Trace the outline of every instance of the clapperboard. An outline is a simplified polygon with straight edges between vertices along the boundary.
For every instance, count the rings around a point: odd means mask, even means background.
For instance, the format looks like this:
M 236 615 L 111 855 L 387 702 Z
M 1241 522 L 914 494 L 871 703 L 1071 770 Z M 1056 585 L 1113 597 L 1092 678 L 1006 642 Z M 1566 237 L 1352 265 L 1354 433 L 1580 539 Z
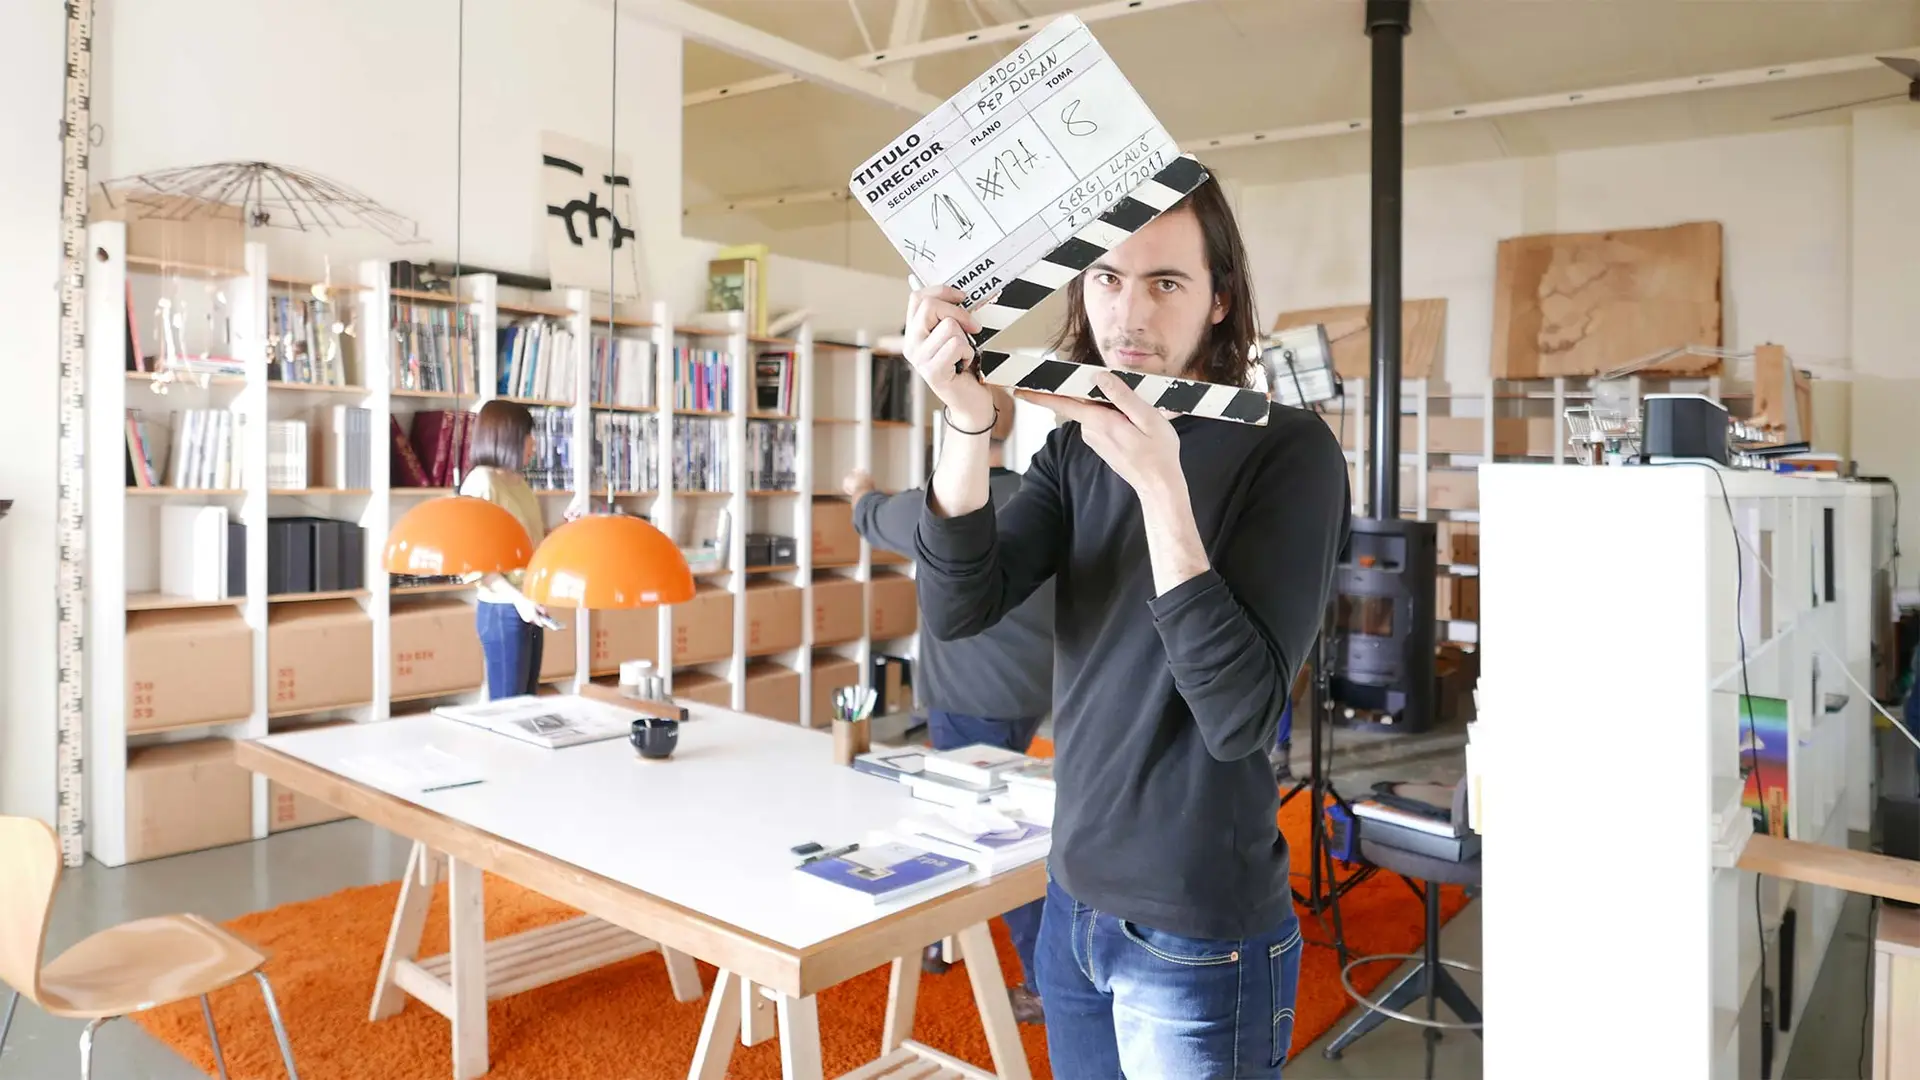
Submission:
M 1050 24 L 853 171 L 849 188 L 882 229 L 918 280 L 952 285 L 983 327 L 973 338 L 981 377 L 990 384 L 1092 399 L 1101 399 L 1088 366 L 978 348 L 1209 178 L 1204 166 L 1179 148 L 1082 21 L 1069 14 Z M 1269 403 L 1258 390 L 1117 370 L 1147 402 L 1167 410 L 1255 424 L 1265 424 Z

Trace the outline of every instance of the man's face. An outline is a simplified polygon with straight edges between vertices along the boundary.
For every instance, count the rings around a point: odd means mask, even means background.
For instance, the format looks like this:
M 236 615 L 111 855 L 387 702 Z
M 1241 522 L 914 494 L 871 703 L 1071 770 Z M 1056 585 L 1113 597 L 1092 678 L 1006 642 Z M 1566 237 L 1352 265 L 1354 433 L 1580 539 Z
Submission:
M 1083 276 L 1083 299 L 1101 356 L 1107 366 L 1163 375 L 1183 375 L 1210 327 L 1226 316 L 1226 305 L 1213 294 L 1201 227 L 1194 213 L 1184 208 L 1160 216 L 1090 266 Z

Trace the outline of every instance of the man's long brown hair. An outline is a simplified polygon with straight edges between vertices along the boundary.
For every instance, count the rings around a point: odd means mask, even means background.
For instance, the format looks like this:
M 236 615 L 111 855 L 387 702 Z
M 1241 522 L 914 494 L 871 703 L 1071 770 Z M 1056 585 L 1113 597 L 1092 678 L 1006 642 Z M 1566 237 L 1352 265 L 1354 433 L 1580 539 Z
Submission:
M 1217 179 L 1210 177 L 1167 212 L 1192 211 L 1201 227 L 1211 280 L 1211 296 L 1225 300 L 1227 312 L 1220 322 L 1210 325 L 1183 373 L 1188 378 L 1236 386 L 1249 385 L 1256 360 L 1254 349 L 1259 335 L 1251 294 L 1246 255 L 1235 218 Z M 1104 365 L 1084 302 L 1084 271 L 1067 288 L 1068 312 L 1050 346 L 1062 359 L 1084 364 Z

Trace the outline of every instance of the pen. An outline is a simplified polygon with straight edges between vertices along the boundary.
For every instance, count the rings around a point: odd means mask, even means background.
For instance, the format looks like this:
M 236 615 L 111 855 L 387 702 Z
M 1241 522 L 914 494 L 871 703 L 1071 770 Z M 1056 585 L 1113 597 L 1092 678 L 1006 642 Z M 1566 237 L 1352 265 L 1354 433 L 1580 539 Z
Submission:
M 482 783 L 483 779 L 470 780 L 455 782 L 423 788 L 422 793 L 434 792 L 476 785 Z
M 802 860 L 801 866 L 809 865 L 814 862 L 839 857 L 856 851 L 859 847 L 859 843 L 852 843 L 839 848 L 831 849 L 809 856 Z

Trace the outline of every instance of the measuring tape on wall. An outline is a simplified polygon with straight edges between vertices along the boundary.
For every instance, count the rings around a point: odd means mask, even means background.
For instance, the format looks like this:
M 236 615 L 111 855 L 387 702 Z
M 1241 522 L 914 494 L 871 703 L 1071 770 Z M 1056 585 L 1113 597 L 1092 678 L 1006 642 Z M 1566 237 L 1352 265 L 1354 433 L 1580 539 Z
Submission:
M 62 263 L 59 286 L 60 318 L 57 534 L 58 545 L 57 610 L 58 683 L 57 688 L 57 828 L 66 867 L 77 868 L 84 862 L 83 800 L 84 794 L 85 676 L 84 645 L 86 530 L 85 505 L 85 293 L 88 247 L 85 234 L 91 133 L 90 102 L 93 0 L 68 0 L 62 127 Z

